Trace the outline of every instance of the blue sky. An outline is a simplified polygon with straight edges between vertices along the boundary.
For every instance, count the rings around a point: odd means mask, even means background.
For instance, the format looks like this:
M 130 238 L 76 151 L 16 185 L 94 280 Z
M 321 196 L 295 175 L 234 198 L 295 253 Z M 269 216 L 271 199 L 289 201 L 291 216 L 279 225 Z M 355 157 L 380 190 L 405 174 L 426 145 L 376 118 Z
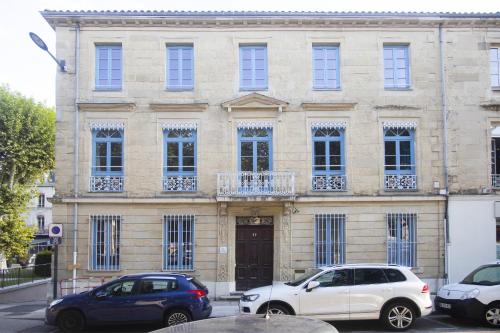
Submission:
M 400 0 L 396 1 L 382 0 L 375 1 L 371 0 L 309 0 L 305 1 L 283 0 L 254 0 L 250 1 L 232 0 L 185 0 L 181 1 L 161 0 L 0 0 L 0 84 L 8 84 L 11 88 L 50 106 L 55 106 L 55 81 L 56 65 L 48 55 L 36 47 L 27 35 L 32 30 L 45 40 L 50 49 L 54 51 L 55 39 L 55 34 L 38 12 L 43 9 L 72 10 L 94 9 L 99 10 L 153 9 L 160 10 L 293 10 L 342 11 L 444 11 L 467 12 L 500 12 L 500 2 L 496 0 L 476 0 L 472 1 L 442 0 L 426 0 L 414 1 Z

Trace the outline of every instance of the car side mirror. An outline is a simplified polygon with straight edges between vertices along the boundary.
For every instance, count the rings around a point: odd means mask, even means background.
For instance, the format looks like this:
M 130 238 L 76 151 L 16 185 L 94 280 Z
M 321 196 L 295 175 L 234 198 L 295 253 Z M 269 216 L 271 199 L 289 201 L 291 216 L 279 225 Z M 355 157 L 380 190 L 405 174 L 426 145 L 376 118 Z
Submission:
M 306 288 L 306 292 L 310 292 L 314 289 L 320 286 L 320 282 L 316 281 L 311 281 L 307 284 Z
M 95 293 L 95 298 L 98 300 L 102 300 L 106 298 L 107 296 L 105 292 L 106 291 L 100 290 Z

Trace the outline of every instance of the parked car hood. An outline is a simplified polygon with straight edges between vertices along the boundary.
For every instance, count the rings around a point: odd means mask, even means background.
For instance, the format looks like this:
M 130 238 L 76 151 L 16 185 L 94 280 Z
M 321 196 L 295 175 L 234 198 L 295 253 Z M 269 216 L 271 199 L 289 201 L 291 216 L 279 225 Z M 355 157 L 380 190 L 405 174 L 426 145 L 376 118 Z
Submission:
M 464 294 L 464 293 L 472 291 L 472 290 L 477 289 L 481 292 L 481 291 L 491 287 L 492 286 L 476 285 L 471 284 L 453 283 L 455 284 L 444 285 L 438 292 L 437 296 L 447 299 L 460 299 Z
M 257 294 L 261 297 L 267 297 L 271 296 L 271 294 L 274 296 L 279 295 L 284 292 L 286 293 L 290 291 L 291 288 L 297 288 L 285 284 L 285 283 L 281 282 L 277 282 L 272 285 L 265 286 L 248 290 L 243 294 L 248 295 L 253 295 Z

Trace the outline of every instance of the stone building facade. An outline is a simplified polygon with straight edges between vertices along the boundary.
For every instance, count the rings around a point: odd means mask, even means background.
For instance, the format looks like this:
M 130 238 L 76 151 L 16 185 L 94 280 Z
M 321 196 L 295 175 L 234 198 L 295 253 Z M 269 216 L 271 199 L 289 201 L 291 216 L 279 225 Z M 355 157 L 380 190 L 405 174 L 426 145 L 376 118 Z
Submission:
M 442 64 L 446 74 L 446 89 L 454 90 L 449 105 L 461 109 L 463 100 L 473 104 L 487 119 L 494 111 L 482 109 L 481 102 L 496 94 L 488 89 L 488 46 L 472 52 L 465 44 L 489 43 L 487 36 L 498 34 L 498 15 L 288 13 L 260 12 L 71 12 L 45 11 L 41 13 L 57 34 L 57 57 L 66 61 L 67 71 L 57 74 L 56 194 L 53 217 L 55 223 L 64 223 L 64 238 L 59 252 L 61 278 L 108 277 L 143 271 L 186 271 L 202 279 L 214 297 L 272 282 L 290 280 L 310 268 L 327 264 L 369 262 L 408 265 L 435 289 L 446 276 L 445 252 L 446 180 L 443 110 Z M 488 177 L 476 176 L 477 168 L 459 169 L 460 149 L 450 148 L 451 189 L 457 191 L 474 179 L 487 181 Z M 477 136 L 464 137 L 455 128 L 449 135 L 452 140 L 467 140 L 476 145 Z M 466 84 L 470 78 L 482 82 L 481 90 Z M 474 150 L 487 162 L 487 148 Z M 473 111 L 459 113 L 472 117 Z

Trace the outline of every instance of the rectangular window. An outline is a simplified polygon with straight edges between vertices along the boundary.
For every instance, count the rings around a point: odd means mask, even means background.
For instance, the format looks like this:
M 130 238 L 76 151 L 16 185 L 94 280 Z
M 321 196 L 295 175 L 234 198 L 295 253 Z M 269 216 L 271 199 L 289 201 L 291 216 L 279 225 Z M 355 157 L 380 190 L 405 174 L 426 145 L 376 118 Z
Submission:
M 410 85 L 409 56 L 409 45 L 384 45 L 383 51 L 384 71 L 384 87 L 387 89 L 409 89 Z
M 317 267 L 328 265 L 339 264 L 345 263 L 345 250 L 346 246 L 345 237 L 345 228 L 346 218 L 345 214 L 315 214 L 315 263 Z
M 113 271 L 120 270 L 120 247 L 121 227 L 122 217 L 117 215 L 91 215 L 90 220 L 91 237 L 90 246 L 91 246 L 90 269 L 97 271 Z
M 194 270 L 194 250 L 195 228 L 195 215 L 165 215 L 164 218 L 163 251 L 163 270 Z
M 245 46 L 240 46 L 240 90 L 267 90 L 268 73 L 267 54 L 267 45 L 247 45 Z
M 313 127 L 312 131 L 313 151 L 313 176 L 312 187 L 313 191 L 344 191 L 346 188 L 346 184 L 344 158 L 344 128 L 322 127 Z
M 44 216 L 40 215 L 41 216 L 37 216 L 37 220 L 38 232 L 43 232 L 45 229 L 45 220 Z
M 339 47 L 334 45 L 313 45 L 313 89 L 322 90 L 326 90 L 339 89 L 340 87 L 339 53 Z
M 491 86 L 494 88 L 500 88 L 500 50 L 499 46 L 494 48 L 490 48 L 490 68 Z
M 414 129 L 408 128 L 393 127 L 384 129 L 385 174 L 415 174 L 414 132 Z
M 109 90 L 118 90 L 122 88 L 122 45 L 96 45 L 96 89 Z
M 39 193 L 38 200 L 38 207 L 41 208 L 45 207 L 45 194 L 41 193 L 40 195 Z
M 388 264 L 395 264 L 403 266 L 412 267 L 416 267 L 416 232 L 417 216 L 413 213 L 392 213 L 387 215 L 387 256 Z
M 494 127 L 491 131 L 491 179 L 493 188 L 500 188 L 500 127 Z
M 93 140 L 93 160 L 92 175 L 97 176 L 101 175 L 105 176 L 116 175 L 123 175 L 123 130 L 119 129 L 100 129 L 98 130 L 93 130 L 92 134 Z
M 193 45 L 167 45 L 167 77 L 166 81 L 168 90 L 192 90 L 194 87 L 194 66 Z
M 196 129 L 164 129 L 164 158 L 163 177 L 164 175 L 163 188 L 164 191 L 197 191 L 197 148 Z

